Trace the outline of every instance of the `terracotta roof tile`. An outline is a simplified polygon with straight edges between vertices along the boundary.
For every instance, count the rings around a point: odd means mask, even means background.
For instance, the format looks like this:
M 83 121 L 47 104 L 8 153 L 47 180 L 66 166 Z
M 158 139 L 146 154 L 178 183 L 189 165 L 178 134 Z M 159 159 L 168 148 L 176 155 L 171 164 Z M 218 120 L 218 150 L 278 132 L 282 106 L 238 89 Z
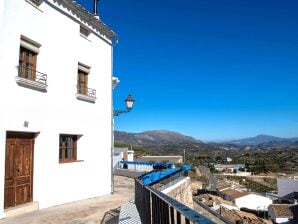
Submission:
M 228 189 L 220 191 L 221 193 L 222 194 L 226 196 L 228 196 L 234 199 L 236 199 L 246 195 L 249 195 L 249 192 L 241 191 L 239 191 L 231 189 Z
M 286 217 L 293 218 L 293 214 L 290 208 L 294 205 L 292 204 L 273 204 L 269 206 L 272 207 L 273 212 L 274 212 L 276 217 Z

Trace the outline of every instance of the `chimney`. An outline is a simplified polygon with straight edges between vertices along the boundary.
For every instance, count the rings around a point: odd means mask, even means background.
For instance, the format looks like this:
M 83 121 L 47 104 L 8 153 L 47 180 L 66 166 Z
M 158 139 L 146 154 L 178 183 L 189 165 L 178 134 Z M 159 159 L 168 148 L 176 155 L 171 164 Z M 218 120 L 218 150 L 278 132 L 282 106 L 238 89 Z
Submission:
M 94 15 L 95 18 L 99 19 L 98 10 L 98 1 L 100 0 L 94 0 L 94 5 L 93 9 Z

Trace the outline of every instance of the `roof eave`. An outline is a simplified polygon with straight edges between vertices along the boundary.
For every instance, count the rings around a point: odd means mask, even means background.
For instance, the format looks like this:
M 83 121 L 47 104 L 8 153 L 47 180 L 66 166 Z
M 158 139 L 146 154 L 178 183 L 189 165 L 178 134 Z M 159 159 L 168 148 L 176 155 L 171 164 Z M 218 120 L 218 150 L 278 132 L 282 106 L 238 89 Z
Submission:
M 103 35 L 107 38 L 112 41 L 118 41 L 118 36 L 114 31 L 101 21 L 100 20 L 99 18 L 88 11 L 82 6 L 75 1 L 73 0 L 53 0 L 54 3 L 62 4 L 66 7 L 71 11 L 72 16 L 75 16 L 83 22 L 87 24 L 93 29 Z M 48 2 L 50 0 L 44 0 Z

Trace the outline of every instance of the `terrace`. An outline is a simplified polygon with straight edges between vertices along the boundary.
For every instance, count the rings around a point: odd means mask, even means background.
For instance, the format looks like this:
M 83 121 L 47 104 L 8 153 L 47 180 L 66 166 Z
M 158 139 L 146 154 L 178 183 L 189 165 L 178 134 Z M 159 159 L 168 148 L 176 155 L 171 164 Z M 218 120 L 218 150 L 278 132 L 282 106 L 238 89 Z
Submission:
M 154 166 L 156 169 L 149 172 L 139 178 L 135 179 L 121 176 L 114 176 L 114 194 L 104 196 L 61 205 L 14 217 L 9 217 L 3 220 L 0 220 L 0 224 L 11 224 L 15 223 L 22 224 L 33 224 L 41 223 L 48 224 L 59 223 L 63 224 L 84 223 L 119 223 L 123 224 L 136 223 L 142 223 L 146 224 L 153 223 L 186 223 L 213 224 L 216 223 L 162 192 L 166 189 L 175 185 L 184 178 L 184 173 L 191 168 L 187 165 L 177 166 L 173 166 L 173 164 L 168 164 L 162 168 L 161 166 Z M 143 164 L 145 167 L 149 164 Z M 129 172 L 129 169 L 123 169 Z

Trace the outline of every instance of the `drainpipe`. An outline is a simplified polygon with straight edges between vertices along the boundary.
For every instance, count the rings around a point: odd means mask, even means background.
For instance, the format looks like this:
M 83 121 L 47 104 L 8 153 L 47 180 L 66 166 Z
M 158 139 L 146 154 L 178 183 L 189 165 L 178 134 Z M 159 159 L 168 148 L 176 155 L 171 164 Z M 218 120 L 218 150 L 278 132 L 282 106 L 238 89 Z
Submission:
M 114 194 L 114 169 L 113 164 L 114 146 L 114 115 L 113 98 L 113 47 L 115 46 L 111 45 L 111 79 L 112 83 L 111 88 L 111 194 Z
M 114 169 L 113 164 L 114 146 L 114 114 L 113 97 L 113 50 L 116 45 L 117 45 L 118 41 L 116 38 L 114 43 L 112 39 L 111 42 L 111 79 L 112 83 L 111 88 L 111 194 L 114 194 Z

